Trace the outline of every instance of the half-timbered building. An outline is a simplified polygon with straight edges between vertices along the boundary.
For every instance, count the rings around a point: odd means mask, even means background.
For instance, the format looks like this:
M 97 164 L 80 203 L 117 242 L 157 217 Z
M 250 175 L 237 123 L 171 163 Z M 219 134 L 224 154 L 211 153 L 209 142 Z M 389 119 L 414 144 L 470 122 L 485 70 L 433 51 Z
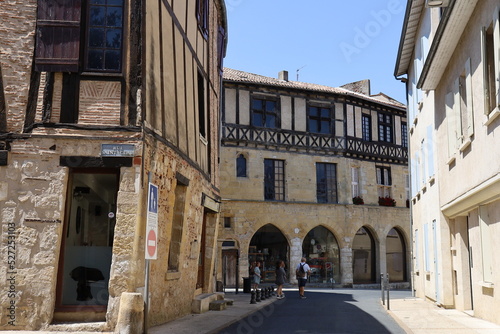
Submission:
M 287 71 L 280 72 L 277 79 L 225 68 L 224 73 L 224 96 L 222 117 L 221 166 L 222 225 L 220 234 L 223 279 L 226 285 L 241 285 L 249 275 L 249 268 L 255 260 L 263 263 L 264 282 L 274 282 L 275 264 L 277 260 L 285 260 L 290 282 L 295 282 L 295 268 L 303 255 L 313 270 L 309 283 L 346 286 L 380 283 L 380 273 L 389 274 L 391 281 L 409 285 L 409 229 L 406 107 L 383 94 L 371 95 L 369 81 L 365 80 L 337 88 L 288 80 Z
M 16 0 L 0 2 L 0 217 L 2 224 L 0 284 L 0 330 L 47 329 L 62 331 L 108 331 L 140 333 L 145 319 L 146 327 L 167 322 L 192 312 L 203 311 L 199 300 L 215 291 L 214 265 L 219 204 L 218 149 L 220 84 L 225 43 L 226 19 L 224 1 L 215 0 L 161 1 L 127 0 Z

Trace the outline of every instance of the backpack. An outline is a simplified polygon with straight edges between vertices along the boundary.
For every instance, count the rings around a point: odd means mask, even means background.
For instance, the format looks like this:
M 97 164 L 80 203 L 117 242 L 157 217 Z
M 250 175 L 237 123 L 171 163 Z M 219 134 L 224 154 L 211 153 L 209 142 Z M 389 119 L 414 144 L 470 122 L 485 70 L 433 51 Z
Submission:
M 306 275 L 306 273 L 304 269 L 304 264 L 300 264 L 300 268 L 298 269 L 297 270 L 297 278 L 304 278 Z

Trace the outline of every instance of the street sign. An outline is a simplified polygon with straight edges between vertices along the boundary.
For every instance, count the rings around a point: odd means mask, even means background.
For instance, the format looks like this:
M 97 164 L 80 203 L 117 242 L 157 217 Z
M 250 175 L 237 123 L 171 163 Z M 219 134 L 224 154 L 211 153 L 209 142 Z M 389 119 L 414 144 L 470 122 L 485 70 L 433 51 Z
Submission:
M 146 233 L 145 254 L 145 259 L 157 259 L 158 229 L 158 187 L 151 183 L 149 183 L 148 190 L 148 204 Z

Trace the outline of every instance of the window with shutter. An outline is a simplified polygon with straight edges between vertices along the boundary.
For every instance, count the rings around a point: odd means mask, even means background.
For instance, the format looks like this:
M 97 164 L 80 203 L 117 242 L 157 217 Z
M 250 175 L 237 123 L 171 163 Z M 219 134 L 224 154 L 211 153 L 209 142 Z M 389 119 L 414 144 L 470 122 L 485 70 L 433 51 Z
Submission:
M 81 21 L 81 0 L 68 0 L 64 1 L 52 0 L 38 0 L 35 63 L 35 71 L 62 72 L 77 72 L 79 69 L 79 64 Z
M 123 13 L 124 0 L 89 0 L 85 2 L 81 0 L 38 0 L 35 61 L 35 71 L 76 73 L 82 70 L 94 72 L 120 72 L 122 68 Z M 82 3 L 86 4 L 86 8 L 82 8 Z M 82 17 L 86 17 L 86 21 L 82 22 Z M 83 59 L 79 58 L 83 54 Z

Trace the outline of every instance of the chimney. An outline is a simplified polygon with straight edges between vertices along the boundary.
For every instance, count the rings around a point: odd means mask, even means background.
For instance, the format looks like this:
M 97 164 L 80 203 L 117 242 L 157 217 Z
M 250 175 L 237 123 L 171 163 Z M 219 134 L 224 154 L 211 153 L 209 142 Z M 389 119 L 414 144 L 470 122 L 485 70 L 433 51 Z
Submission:
M 280 71 L 278 75 L 278 79 L 284 81 L 288 81 L 286 82 L 290 81 L 288 79 L 288 71 L 284 70 L 282 71 Z

